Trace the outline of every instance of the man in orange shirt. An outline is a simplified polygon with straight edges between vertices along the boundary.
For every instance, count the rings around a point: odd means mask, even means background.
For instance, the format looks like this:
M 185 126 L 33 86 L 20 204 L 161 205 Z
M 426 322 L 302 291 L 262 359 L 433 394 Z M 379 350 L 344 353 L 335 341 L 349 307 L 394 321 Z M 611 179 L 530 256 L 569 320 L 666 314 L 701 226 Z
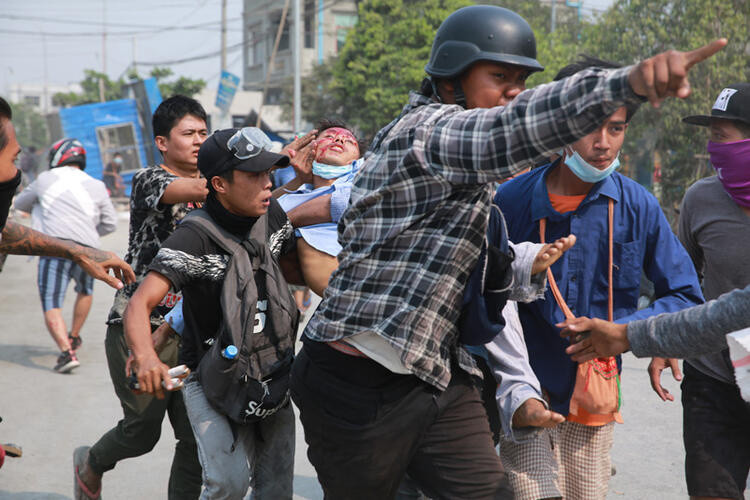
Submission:
M 550 268 L 559 289 L 559 301 L 550 290 L 544 300 L 519 305 L 519 314 L 532 368 L 539 384 L 529 383 L 533 396 L 519 397 L 517 392 L 511 397 L 518 402 L 510 409 L 501 404 L 505 422 L 511 419 L 514 431 L 500 443 L 501 456 L 517 498 L 548 498 L 605 499 L 611 470 L 610 455 L 615 421 L 620 421 L 618 385 L 619 359 L 606 359 L 582 375 L 577 364 L 570 361 L 564 351 L 569 342 L 561 338 L 555 325 L 565 317 L 586 315 L 623 321 L 676 310 L 703 302 L 697 278 L 685 251 L 669 227 L 656 199 L 637 183 L 615 172 L 628 123 L 636 109 L 624 106 L 616 110 L 599 128 L 563 149 L 560 159 L 501 185 L 494 200 L 506 217 L 510 241 L 553 241 L 561 235 L 576 234 L 578 243 Z M 600 376 L 612 390 L 606 410 L 599 405 L 588 405 L 592 386 L 584 382 Z M 556 81 L 592 67 L 614 68 L 618 66 L 600 60 L 588 57 L 559 71 Z M 655 285 L 656 299 L 647 309 L 637 310 L 642 270 Z M 676 362 L 655 358 L 650 369 L 654 389 L 665 399 L 673 398 L 659 383 L 659 373 L 669 365 L 676 371 Z M 525 433 L 520 427 L 546 428 L 539 432 Z M 588 393 L 578 393 L 580 380 Z

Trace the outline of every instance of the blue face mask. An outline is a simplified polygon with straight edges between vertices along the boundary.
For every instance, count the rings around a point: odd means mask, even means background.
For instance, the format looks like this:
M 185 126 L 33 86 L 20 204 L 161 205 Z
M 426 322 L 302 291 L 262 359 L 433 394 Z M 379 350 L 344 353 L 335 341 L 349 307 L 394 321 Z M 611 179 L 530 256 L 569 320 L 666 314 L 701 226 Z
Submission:
M 565 156 L 564 163 L 578 178 L 587 183 L 596 183 L 606 178 L 620 166 L 619 155 L 609 166 L 601 170 L 589 164 L 575 150 L 565 151 Z
M 334 179 L 352 172 L 354 163 L 346 164 L 348 165 L 338 166 L 330 165 L 313 161 L 312 168 L 312 174 L 327 179 Z

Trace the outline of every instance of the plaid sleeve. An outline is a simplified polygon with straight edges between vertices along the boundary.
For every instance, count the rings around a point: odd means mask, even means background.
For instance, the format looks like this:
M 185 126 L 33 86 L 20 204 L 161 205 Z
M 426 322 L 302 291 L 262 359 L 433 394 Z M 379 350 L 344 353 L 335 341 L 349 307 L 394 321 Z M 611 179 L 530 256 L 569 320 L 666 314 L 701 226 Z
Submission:
M 631 66 L 614 70 L 590 69 L 565 79 L 522 92 L 508 106 L 485 109 L 459 110 L 442 116 L 433 123 L 426 123 L 417 129 L 414 144 L 417 151 L 436 172 L 454 184 L 472 184 L 489 182 L 508 177 L 540 160 L 542 156 L 553 152 L 595 130 L 606 118 L 623 105 L 643 101 L 631 91 L 627 78 Z

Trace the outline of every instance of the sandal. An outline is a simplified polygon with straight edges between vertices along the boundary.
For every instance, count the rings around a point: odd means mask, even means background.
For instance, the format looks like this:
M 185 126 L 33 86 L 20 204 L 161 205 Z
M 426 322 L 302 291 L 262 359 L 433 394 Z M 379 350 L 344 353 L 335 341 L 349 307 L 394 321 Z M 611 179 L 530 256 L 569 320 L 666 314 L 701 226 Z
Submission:
M 101 485 L 96 492 L 91 492 L 89 488 L 79 476 L 79 468 L 83 466 L 87 458 L 90 447 L 87 446 L 83 446 L 75 449 L 73 457 L 74 473 L 74 500 L 101 500 Z

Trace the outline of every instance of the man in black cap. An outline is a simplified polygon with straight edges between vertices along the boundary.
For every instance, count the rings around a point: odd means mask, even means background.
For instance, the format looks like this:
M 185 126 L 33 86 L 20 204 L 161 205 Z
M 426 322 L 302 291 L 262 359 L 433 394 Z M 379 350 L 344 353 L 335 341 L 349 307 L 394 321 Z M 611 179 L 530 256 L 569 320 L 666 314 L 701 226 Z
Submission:
M 169 290 L 182 290 L 184 326 L 179 361 L 195 371 L 209 348 L 216 340 L 225 317 L 221 297 L 230 258 L 241 258 L 227 252 L 213 238 L 190 222 L 196 213 L 207 214 L 217 227 L 241 241 L 256 241 L 263 246 L 259 254 L 269 253 L 275 258 L 293 249 L 292 228 L 283 210 L 271 196 L 270 169 L 288 165 L 289 157 L 266 151 L 271 142 L 257 129 L 229 129 L 216 132 L 205 141 L 198 154 L 198 168 L 207 181 L 209 190 L 204 207 L 190 214 L 164 243 L 150 265 L 148 274 L 130 301 L 124 315 L 125 333 L 134 355 L 134 367 L 142 391 L 163 397 L 162 382 L 167 390 L 172 388 L 167 367 L 154 352 L 148 316 Z M 203 385 L 207 382 L 192 375 L 186 381 L 184 392 L 185 404 L 198 447 L 203 473 L 203 495 L 207 498 L 243 498 L 252 482 L 256 498 L 291 499 L 294 455 L 294 416 L 289 401 L 273 414 L 251 424 L 237 425 L 210 403 Z M 246 305 L 255 312 L 252 335 L 274 335 L 279 327 L 265 320 L 269 296 L 260 275 L 266 269 L 261 266 L 253 276 L 257 290 L 257 304 Z M 267 223 L 267 237 L 255 238 L 258 229 Z
M 709 128 L 711 134 L 706 148 L 717 175 L 699 180 L 688 189 L 682 202 L 678 234 L 703 282 L 705 298 L 710 301 L 730 291 L 750 286 L 750 263 L 747 259 L 747 246 L 739 242 L 750 242 L 750 83 L 736 83 L 723 89 L 714 103 L 710 115 L 687 116 L 683 122 Z M 750 466 L 750 408 L 743 400 L 736 384 L 728 349 L 687 359 L 684 364 L 685 377 L 682 386 L 683 420 L 683 436 L 686 453 L 686 477 L 689 495 L 696 498 L 742 498 Z
M 479 257 L 486 232 L 493 183 L 515 174 L 599 127 L 616 109 L 648 99 L 656 105 L 667 96 L 686 97 L 689 93 L 687 69 L 724 47 L 726 39 L 689 53 L 672 51 L 620 70 L 590 69 L 565 80 L 524 92 L 526 76 L 539 69 L 532 29 L 520 16 L 504 8 L 480 5 L 461 8 L 448 17 L 437 31 L 426 73 L 431 76 L 419 93 L 412 93 L 400 116 L 378 133 L 352 187 L 349 207 L 339 222 L 340 265 L 332 275 L 323 301 L 304 332 L 304 345 L 292 369 L 292 396 L 299 407 L 309 454 L 327 497 L 391 498 L 406 471 L 430 496 L 461 498 L 496 498 L 504 479 L 479 395 L 468 377 L 478 372 L 471 358 L 458 341 L 458 323 L 464 286 Z

